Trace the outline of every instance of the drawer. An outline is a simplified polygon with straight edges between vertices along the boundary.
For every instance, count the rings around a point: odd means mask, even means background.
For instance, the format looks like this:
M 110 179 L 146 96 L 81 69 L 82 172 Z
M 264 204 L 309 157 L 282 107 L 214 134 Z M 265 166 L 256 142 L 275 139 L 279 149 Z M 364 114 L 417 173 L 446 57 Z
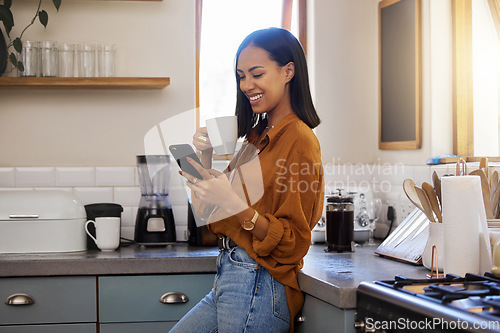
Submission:
M 99 277 L 99 319 L 100 323 L 123 322 L 166 321 L 177 321 L 195 305 L 211 290 L 214 280 L 214 274 L 194 274 L 190 275 L 160 275 L 138 276 L 111 276 Z M 161 296 L 169 292 L 177 292 L 186 295 L 189 300 L 184 303 L 165 304 L 160 302 Z
M 140 323 L 114 323 L 102 324 L 101 323 L 99 333 L 134 333 L 157 332 L 169 332 L 177 322 L 142 322 Z
M 60 324 L 58 325 L 30 325 L 8 326 L 0 326 L 0 333 L 69 333 L 67 332 L 76 333 L 96 333 L 97 331 L 96 324 Z
M 34 277 L 32 278 L 0 278 L 0 325 L 59 323 L 83 323 L 96 322 L 97 315 L 96 304 L 96 277 Z M 9 305 L 5 304 L 5 300 L 10 296 L 18 293 L 29 294 L 36 303 L 28 305 Z

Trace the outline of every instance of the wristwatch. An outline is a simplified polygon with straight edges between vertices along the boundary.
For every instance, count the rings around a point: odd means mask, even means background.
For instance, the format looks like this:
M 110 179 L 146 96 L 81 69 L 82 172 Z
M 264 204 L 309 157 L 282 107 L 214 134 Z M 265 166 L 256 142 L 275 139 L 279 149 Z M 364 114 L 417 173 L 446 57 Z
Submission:
M 254 215 L 250 221 L 244 221 L 242 225 L 243 229 L 249 231 L 253 230 L 255 226 L 256 221 L 259 215 L 256 209 Z

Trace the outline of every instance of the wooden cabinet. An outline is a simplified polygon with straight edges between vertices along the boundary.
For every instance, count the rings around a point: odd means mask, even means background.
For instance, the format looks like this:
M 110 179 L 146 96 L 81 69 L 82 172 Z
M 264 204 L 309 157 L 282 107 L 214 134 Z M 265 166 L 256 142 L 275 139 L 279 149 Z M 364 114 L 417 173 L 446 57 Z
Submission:
M 352 333 L 356 332 L 354 325 L 354 319 L 355 309 L 341 309 L 305 293 L 304 305 L 302 309 L 302 322 L 296 323 L 296 333 L 322 332 L 343 333 Z
M 185 275 L 161 275 L 139 276 L 104 276 L 98 278 L 99 290 L 99 316 L 100 332 L 106 333 L 119 332 L 140 332 L 158 330 L 168 331 L 174 324 L 206 295 L 213 288 L 214 274 L 187 274 Z
M 96 292 L 96 277 L 30 277 L 28 278 L 4 278 L 0 280 L 0 333 L 35 332 L 60 332 L 85 333 L 96 332 L 97 313 Z

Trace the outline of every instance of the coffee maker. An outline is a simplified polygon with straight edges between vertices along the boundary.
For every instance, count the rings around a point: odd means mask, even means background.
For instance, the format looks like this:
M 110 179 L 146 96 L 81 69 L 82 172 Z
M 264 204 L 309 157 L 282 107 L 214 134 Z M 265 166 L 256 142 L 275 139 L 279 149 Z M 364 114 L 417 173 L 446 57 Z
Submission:
M 139 245 L 152 246 L 167 245 L 176 242 L 176 236 L 173 212 L 168 193 L 169 189 L 170 171 L 171 165 L 169 155 L 141 155 L 137 157 L 137 166 L 141 191 L 141 197 L 136 218 L 135 233 L 134 240 Z

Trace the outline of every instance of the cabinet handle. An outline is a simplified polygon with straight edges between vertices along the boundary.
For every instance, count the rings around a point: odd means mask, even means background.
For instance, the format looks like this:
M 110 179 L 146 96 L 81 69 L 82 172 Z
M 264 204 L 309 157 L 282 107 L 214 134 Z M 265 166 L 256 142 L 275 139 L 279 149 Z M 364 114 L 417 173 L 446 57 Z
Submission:
M 161 296 L 159 301 L 162 303 L 167 304 L 177 304 L 186 303 L 190 300 L 189 299 L 184 293 L 178 292 L 168 292 Z
M 27 294 L 19 293 L 11 295 L 5 300 L 5 305 L 30 305 L 35 303 L 35 299 L 31 296 Z

